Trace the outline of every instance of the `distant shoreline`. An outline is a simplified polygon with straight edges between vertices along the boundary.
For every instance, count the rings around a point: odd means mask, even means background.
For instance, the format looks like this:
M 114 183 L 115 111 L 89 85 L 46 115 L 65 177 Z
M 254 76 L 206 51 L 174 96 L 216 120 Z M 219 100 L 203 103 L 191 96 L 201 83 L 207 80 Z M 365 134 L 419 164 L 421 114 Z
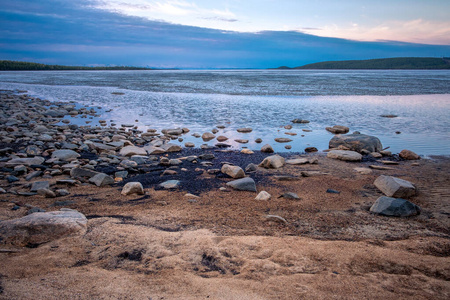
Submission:
M 282 66 L 275 69 L 280 70 L 287 70 L 310 69 L 324 69 L 333 70 L 337 69 L 342 70 L 342 69 L 353 70 L 357 69 L 360 70 L 362 69 L 371 70 L 441 70 L 450 69 L 450 57 L 437 58 L 427 57 L 402 57 L 398 58 L 387 58 L 381 59 L 359 60 L 329 61 L 314 63 L 291 68 L 286 66 Z

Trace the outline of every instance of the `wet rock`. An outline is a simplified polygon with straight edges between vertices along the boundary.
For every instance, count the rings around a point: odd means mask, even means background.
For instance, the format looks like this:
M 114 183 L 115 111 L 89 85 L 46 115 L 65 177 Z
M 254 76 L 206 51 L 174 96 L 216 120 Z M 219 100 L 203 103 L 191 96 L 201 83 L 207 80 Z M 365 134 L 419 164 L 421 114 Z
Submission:
M 120 151 L 120 155 L 125 156 L 130 156 L 128 157 L 135 155 L 143 155 L 143 156 L 147 155 L 147 151 L 143 148 L 135 146 L 125 146 L 127 147 L 123 147 Z
M 256 196 L 255 200 L 262 201 L 266 201 L 270 200 L 271 196 L 268 192 L 264 191 L 262 191 Z
M 209 141 L 215 138 L 216 136 L 213 134 L 209 132 L 205 132 L 204 134 L 203 132 L 202 139 L 205 141 Z
M 284 148 L 289 150 L 290 149 L 293 147 L 291 145 L 287 145 L 285 146 L 284 147 Z
M 285 143 L 293 141 L 291 140 L 293 139 L 285 138 L 275 138 L 275 141 L 279 143 Z
M 267 144 L 263 146 L 260 151 L 266 153 L 273 153 L 274 151 L 271 145 Z
M 301 119 L 300 119 L 296 118 L 298 119 L 294 119 L 290 122 L 294 123 L 303 124 L 310 123 L 310 122 L 309 120 Z
M 303 150 L 307 153 L 318 152 L 318 149 L 315 147 L 307 147 Z
M 245 144 L 249 142 L 249 140 L 245 139 L 235 139 L 234 141 L 238 143 L 240 143 Z
M 325 129 L 330 132 L 336 134 L 344 134 L 349 132 L 349 128 L 345 126 L 337 125 L 332 126 L 334 127 L 326 127 Z
M 126 195 L 135 194 L 142 195 L 144 194 L 144 190 L 142 184 L 139 182 L 129 182 L 125 184 L 121 192 L 122 195 Z
M 412 151 L 404 149 L 399 154 L 400 157 L 406 160 L 417 160 L 421 157 Z
M 185 147 L 192 147 L 190 148 L 195 147 L 195 144 L 190 142 L 186 142 L 185 145 Z
M 175 128 L 177 129 L 165 129 L 161 130 L 162 133 L 168 135 L 179 135 L 183 134 L 183 129 L 179 128 Z
M 277 169 L 283 167 L 285 163 L 285 159 L 282 157 L 278 155 L 271 155 L 273 156 L 266 157 L 259 165 L 259 167 L 261 167 L 269 169 Z
M 241 133 L 248 133 L 252 132 L 252 128 L 238 128 L 237 131 Z
M 284 128 L 288 130 L 292 129 L 294 127 L 291 125 L 285 125 Z
M 223 142 L 228 140 L 228 137 L 222 136 L 218 136 L 217 139 L 219 142 Z
M 366 150 L 369 152 L 378 152 L 382 150 L 382 145 L 380 141 L 377 137 L 361 134 L 350 134 L 348 135 L 337 135 L 332 138 L 329 143 L 329 148 L 337 148 L 343 146 L 350 150 L 358 152 L 363 152 L 361 151 Z
M 54 240 L 64 236 L 79 233 L 84 233 L 86 230 L 87 219 L 84 215 L 76 211 L 68 209 L 61 209 L 61 211 L 43 212 L 36 212 L 18 219 L 9 220 L 0 222 L 0 236 L 3 240 L 3 242 L 10 243 L 15 245 L 24 246 L 28 244 L 40 244 Z
M 52 158 L 64 161 L 68 161 L 74 159 L 78 159 L 76 158 L 80 157 L 80 154 L 72 150 L 65 149 L 67 150 L 55 150 L 52 154 Z
M 228 182 L 226 185 L 231 187 L 237 190 L 244 191 L 249 191 L 256 192 L 256 186 L 255 182 L 252 178 L 248 177 L 244 177 L 246 178 L 243 178 Z
M 328 158 L 336 159 L 340 160 L 353 162 L 362 160 L 362 155 L 354 151 L 336 150 L 332 150 L 326 154 Z
M 382 114 L 384 115 L 380 115 L 380 117 L 389 118 L 394 118 L 398 117 L 398 115 L 390 114 Z
M 106 174 L 102 173 L 99 173 L 89 179 L 89 181 L 99 187 L 102 186 L 110 185 L 115 183 L 114 179 Z
M 388 197 L 403 198 L 408 198 L 416 194 L 416 189 L 412 183 L 408 181 L 398 178 L 390 176 L 381 175 L 374 181 L 374 185 Z
M 221 172 L 235 179 L 241 178 L 245 177 L 245 173 L 244 173 L 243 169 L 238 166 L 234 166 L 226 164 L 224 164 L 221 169 Z
M 261 138 L 257 138 L 256 140 L 255 138 L 255 143 L 262 143 L 262 139 Z
M 421 210 L 420 207 L 409 201 L 404 199 L 398 198 L 393 198 L 384 196 L 380 196 L 375 202 L 370 209 L 371 212 L 382 215 L 386 216 L 403 217 L 407 217 L 416 215 L 420 214 Z

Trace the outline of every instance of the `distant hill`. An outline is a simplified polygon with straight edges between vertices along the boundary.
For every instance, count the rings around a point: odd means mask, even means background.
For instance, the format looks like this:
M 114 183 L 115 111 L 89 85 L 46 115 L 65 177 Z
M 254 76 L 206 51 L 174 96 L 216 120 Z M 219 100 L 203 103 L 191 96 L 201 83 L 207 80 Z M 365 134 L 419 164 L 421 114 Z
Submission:
M 278 69 L 450 69 L 450 58 L 444 57 L 445 58 L 415 57 L 403 57 L 401 58 L 389 58 L 381 59 L 359 60 L 335 61 L 329 61 L 310 64 L 293 68 L 289 68 L 284 66 Z
M 5 60 L 0 60 L 0 71 L 28 70 L 153 70 L 149 68 L 131 67 L 126 66 L 106 67 L 93 67 L 73 66 L 51 65 L 42 64 L 29 62 L 13 61 Z

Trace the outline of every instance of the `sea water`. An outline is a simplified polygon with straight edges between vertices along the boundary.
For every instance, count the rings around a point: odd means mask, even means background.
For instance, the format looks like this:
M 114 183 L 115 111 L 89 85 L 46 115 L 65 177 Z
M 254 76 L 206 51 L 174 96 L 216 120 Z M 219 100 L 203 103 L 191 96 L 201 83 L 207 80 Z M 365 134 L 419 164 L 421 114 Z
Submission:
M 450 71 L 445 70 L 221 70 L 153 70 L 149 71 L 40 71 L 0 72 L 0 90 L 26 90 L 29 95 L 56 101 L 76 101 L 82 105 L 100 107 L 102 111 L 113 110 L 101 116 L 110 124 L 133 124 L 142 130 L 186 127 L 191 130 L 179 143 L 192 142 L 198 147 L 206 142 L 190 134 L 210 131 L 218 125 L 224 125 L 217 135 L 229 136 L 228 144 L 237 149 L 244 147 L 257 150 L 262 146 L 253 142 L 257 137 L 272 145 L 276 151 L 303 151 L 305 147 L 313 146 L 321 150 L 327 149 L 329 140 L 334 136 L 325 130 L 326 126 L 341 125 L 348 126 L 350 130 L 377 136 L 384 146 L 395 153 L 407 148 L 423 155 L 450 155 Z M 292 139 L 291 143 L 281 144 L 274 141 L 278 136 Z M 294 124 L 290 121 L 296 118 L 310 120 L 309 124 Z M 253 127 L 252 133 L 237 133 L 236 128 Z M 70 121 L 84 126 L 86 119 L 77 118 Z M 238 144 L 234 139 L 249 139 L 249 144 Z M 98 118 L 92 118 L 90 125 L 98 125 Z M 380 115 L 394 114 L 397 118 L 385 118 Z M 282 127 L 289 124 L 293 125 L 293 129 L 287 130 Z M 285 132 L 295 132 L 296 136 L 285 135 Z M 285 145 L 293 146 L 290 150 L 285 150 Z M 213 145 L 218 142 L 214 140 L 206 143 Z

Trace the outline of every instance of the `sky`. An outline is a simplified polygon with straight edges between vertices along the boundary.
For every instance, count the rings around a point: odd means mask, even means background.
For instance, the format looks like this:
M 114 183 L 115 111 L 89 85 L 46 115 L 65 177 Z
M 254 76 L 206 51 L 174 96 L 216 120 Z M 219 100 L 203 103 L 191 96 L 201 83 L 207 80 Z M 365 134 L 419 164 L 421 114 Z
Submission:
M 362 59 L 415 56 L 420 57 L 435 57 L 450 56 L 450 0 L 376 0 L 321 1 L 285 0 L 120 0 L 0 0 L 0 59 L 29 61 L 52 64 L 79 65 L 126 65 L 171 68 L 269 68 L 284 65 L 292 67 L 314 62 L 329 60 Z

